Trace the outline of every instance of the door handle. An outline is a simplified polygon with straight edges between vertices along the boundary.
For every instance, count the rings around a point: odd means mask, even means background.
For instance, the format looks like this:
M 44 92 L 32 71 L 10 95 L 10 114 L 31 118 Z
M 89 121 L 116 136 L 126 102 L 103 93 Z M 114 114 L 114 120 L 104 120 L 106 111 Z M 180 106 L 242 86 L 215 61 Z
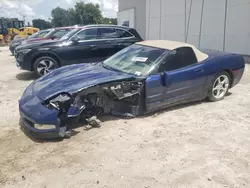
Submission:
M 198 69 L 194 70 L 194 72 L 199 73 L 204 72 L 204 69 Z

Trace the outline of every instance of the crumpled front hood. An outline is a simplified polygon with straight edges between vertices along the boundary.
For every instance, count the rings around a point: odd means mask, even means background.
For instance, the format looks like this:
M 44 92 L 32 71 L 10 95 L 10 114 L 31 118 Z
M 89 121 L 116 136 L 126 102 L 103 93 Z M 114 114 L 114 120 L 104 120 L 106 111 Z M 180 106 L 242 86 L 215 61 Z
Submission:
M 102 63 L 94 63 L 92 64 L 79 64 L 67 66 L 57 69 L 33 82 L 32 85 L 32 93 L 41 99 L 45 100 L 55 95 L 63 92 L 67 92 L 71 94 L 75 93 L 80 90 L 96 85 L 105 83 L 113 81 L 117 81 L 132 78 L 135 76 L 133 75 L 124 73 L 116 71 L 105 69 L 102 65 Z

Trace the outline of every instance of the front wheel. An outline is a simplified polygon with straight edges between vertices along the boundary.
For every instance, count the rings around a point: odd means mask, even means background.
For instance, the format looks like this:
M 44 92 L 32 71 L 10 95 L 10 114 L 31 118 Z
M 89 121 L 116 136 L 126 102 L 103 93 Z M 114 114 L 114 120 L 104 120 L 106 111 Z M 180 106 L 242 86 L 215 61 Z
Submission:
M 211 85 L 210 88 L 208 96 L 208 99 L 211 101 L 218 101 L 223 100 L 229 89 L 230 83 L 230 76 L 227 72 L 223 72 L 216 76 Z
M 57 61 L 53 58 L 46 56 L 42 57 L 41 57 L 36 60 L 34 64 L 34 70 L 38 76 L 42 76 L 59 67 L 59 65 Z

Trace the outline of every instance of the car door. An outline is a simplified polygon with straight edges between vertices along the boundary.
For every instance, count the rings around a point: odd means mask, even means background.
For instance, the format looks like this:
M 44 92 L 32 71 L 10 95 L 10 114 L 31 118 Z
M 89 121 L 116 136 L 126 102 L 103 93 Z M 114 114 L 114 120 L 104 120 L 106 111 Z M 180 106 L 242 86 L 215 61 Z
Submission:
M 147 78 L 146 83 L 146 106 L 148 111 L 152 110 L 175 103 L 182 102 L 194 99 L 197 99 L 204 95 L 204 89 L 207 78 L 205 72 L 203 63 L 198 63 L 195 55 L 191 47 L 182 47 L 170 52 L 166 57 L 161 63 L 158 68 L 157 74 L 152 75 Z
M 116 51 L 117 52 L 135 43 L 140 41 L 140 39 L 136 38 L 133 34 L 126 30 L 124 29 L 118 28 L 116 29 L 117 37 L 114 41 L 114 43 Z
M 63 60 L 64 64 L 65 64 L 86 63 L 99 61 L 100 57 L 100 50 L 98 46 L 97 28 L 87 28 L 89 29 L 84 29 L 80 31 L 72 37 L 69 41 L 68 45 L 62 46 L 59 50 L 59 55 L 62 60 Z M 74 39 L 77 39 L 77 42 L 73 42 Z

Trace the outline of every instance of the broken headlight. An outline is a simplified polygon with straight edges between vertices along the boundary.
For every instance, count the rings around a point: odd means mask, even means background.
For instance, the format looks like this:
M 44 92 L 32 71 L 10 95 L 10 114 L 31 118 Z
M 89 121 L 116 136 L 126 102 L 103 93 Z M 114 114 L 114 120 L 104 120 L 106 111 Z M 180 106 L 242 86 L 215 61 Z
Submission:
M 45 106 L 50 109 L 57 109 L 58 111 L 64 109 L 68 109 L 71 105 L 73 103 L 73 99 L 70 94 L 66 93 L 62 93 L 60 94 L 59 94 L 55 96 L 54 97 L 49 99 L 45 102 Z

